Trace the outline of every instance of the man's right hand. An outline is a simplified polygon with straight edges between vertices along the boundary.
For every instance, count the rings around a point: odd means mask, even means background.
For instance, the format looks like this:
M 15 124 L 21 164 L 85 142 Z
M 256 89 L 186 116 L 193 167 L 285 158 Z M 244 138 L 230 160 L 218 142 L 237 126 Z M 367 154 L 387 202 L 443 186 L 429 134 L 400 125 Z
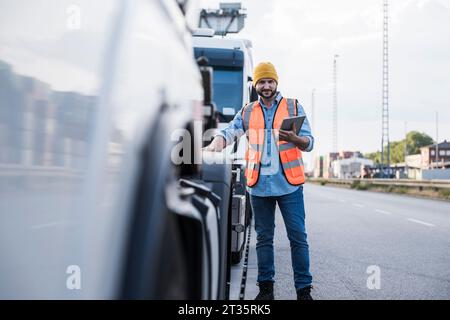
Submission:
M 213 140 L 209 145 L 202 149 L 202 151 L 216 152 L 220 152 L 225 148 L 226 144 L 226 143 L 225 139 L 221 136 L 216 136 Z

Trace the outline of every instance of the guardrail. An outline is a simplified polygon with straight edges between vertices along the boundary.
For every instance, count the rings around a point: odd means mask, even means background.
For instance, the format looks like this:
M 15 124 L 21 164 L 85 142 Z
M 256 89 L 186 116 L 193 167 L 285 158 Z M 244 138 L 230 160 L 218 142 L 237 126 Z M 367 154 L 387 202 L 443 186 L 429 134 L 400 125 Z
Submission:
M 344 179 L 328 178 L 330 179 L 322 178 L 308 178 L 308 181 L 312 182 L 323 183 L 337 184 L 346 185 L 352 185 L 359 182 L 359 184 L 386 186 L 390 186 L 407 187 L 423 189 L 423 188 L 444 189 L 450 189 L 450 180 L 423 180 L 401 179 Z

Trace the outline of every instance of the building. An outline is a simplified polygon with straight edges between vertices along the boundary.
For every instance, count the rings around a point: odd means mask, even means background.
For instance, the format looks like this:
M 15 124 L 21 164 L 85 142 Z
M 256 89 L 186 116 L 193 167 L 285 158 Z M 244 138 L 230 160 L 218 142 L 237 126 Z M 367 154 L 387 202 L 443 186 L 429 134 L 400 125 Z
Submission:
M 422 165 L 420 166 L 424 169 L 426 168 L 430 169 L 433 168 L 437 168 L 450 167 L 450 142 L 445 141 L 440 143 L 436 146 L 435 144 L 421 148 Z M 438 162 L 436 164 L 436 157 Z M 436 156 L 437 151 L 437 158 Z
M 314 164 L 313 177 L 323 177 L 324 160 L 324 156 L 319 156 L 314 159 Z
M 316 157 L 314 161 L 314 169 L 313 176 L 316 177 L 330 178 L 337 177 L 341 172 L 345 172 L 345 175 L 353 175 L 355 170 L 358 170 L 357 174 L 355 173 L 356 177 L 361 175 L 361 164 L 366 164 L 366 161 L 359 161 L 360 159 L 365 160 L 361 152 L 357 151 L 342 151 L 340 152 L 332 152 L 325 155 Z M 341 161 L 343 160 L 348 160 L 350 161 L 345 161 L 340 164 L 332 165 L 336 161 Z M 371 167 L 374 162 L 370 162 Z
M 450 179 L 450 143 L 445 140 L 444 142 L 437 144 L 438 160 L 436 163 L 436 144 L 420 148 L 422 153 L 414 155 L 406 156 L 404 167 L 406 164 L 405 170 L 407 178 L 420 180 L 425 179 Z
M 331 166 L 332 162 L 338 159 L 339 159 L 339 153 L 336 153 L 332 152 L 334 153 L 329 153 L 324 156 L 323 155 L 322 168 L 322 176 L 320 177 L 327 178 L 332 178 Z
M 363 158 L 363 156 L 361 152 L 357 151 L 342 151 L 340 152 L 339 153 L 339 159 L 343 159 L 358 158 Z
M 413 179 L 417 179 L 421 176 L 422 164 L 422 154 L 417 154 L 413 155 L 410 155 L 405 157 L 404 170 L 405 170 L 404 177 L 406 178 Z
M 332 162 L 332 176 L 339 179 L 345 179 L 360 178 L 364 168 L 368 167 L 372 167 L 374 164 L 372 160 L 363 158 L 353 157 L 354 158 L 340 159 L 336 160 Z

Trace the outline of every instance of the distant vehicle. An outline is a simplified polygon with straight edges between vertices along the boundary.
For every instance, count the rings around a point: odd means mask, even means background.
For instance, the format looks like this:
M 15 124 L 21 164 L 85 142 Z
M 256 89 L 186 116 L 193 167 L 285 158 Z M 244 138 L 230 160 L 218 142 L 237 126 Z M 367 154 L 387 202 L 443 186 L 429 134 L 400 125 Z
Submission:
M 195 121 L 204 121 L 202 111 L 204 96 L 199 69 L 194 58 L 190 34 L 188 30 L 190 1 L 105 1 L 52 1 L 51 8 L 34 1 L 1 1 L 0 17 L 0 298 L 53 299 L 123 298 L 140 299 L 222 299 L 225 284 L 220 282 L 218 215 L 220 200 L 199 178 L 202 174 L 201 167 L 193 162 L 176 165 L 170 160 L 175 142 L 172 135 L 180 129 L 191 136 L 194 145 L 201 145 L 201 137 L 194 131 Z M 201 153 L 200 148 L 194 148 L 190 160 Z
M 372 176 L 373 179 L 395 179 L 396 177 L 394 171 L 390 168 L 378 166 L 378 167 L 374 169 Z

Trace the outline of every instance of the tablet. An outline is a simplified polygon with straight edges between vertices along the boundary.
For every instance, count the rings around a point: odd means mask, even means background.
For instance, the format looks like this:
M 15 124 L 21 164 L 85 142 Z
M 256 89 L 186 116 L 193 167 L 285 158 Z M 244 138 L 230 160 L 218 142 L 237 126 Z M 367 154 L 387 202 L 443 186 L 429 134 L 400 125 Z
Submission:
M 282 123 L 281 128 L 283 130 L 288 131 L 292 131 L 294 122 L 297 130 L 296 134 L 298 134 L 300 131 L 306 116 L 296 116 L 294 117 L 285 118 Z

